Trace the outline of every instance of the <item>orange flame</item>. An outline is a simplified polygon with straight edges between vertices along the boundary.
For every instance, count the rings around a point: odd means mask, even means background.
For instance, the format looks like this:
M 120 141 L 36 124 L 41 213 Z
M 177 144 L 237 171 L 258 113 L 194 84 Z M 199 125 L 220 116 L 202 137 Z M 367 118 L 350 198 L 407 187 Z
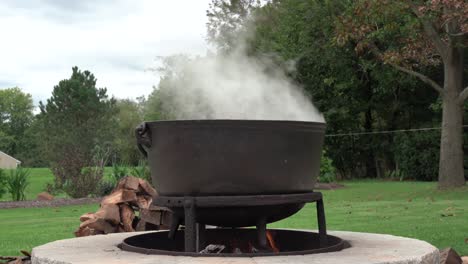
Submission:
M 278 253 L 280 252 L 278 251 L 280 251 L 276 245 L 274 240 L 273 237 L 272 233 L 268 230 L 267 229 L 266 236 L 268 241 L 271 248 L 272 248 L 273 252 Z

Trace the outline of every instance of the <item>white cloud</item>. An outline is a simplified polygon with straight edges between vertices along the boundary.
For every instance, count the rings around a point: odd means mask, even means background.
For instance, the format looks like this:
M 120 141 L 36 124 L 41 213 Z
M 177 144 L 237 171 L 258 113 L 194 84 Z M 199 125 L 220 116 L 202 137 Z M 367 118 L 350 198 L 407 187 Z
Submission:
M 2 37 L 0 43 L 0 85 L 18 86 L 26 92 L 31 93 L 36 102 L 48 98 L 54 86 L 61 80 L 70 77 L 71 67 L 76 65 L 83 70 L 90 70 L 98 78 L 98 86 L 107 87 L 109 93 L 119 98 L 133 98 L 151 93 L 152 86 L 159 81 L 156 75 L 144 70 L 153 64 L 156 56 L 162 56 L 179 53 L 203 54 L 206 50 L 205 35 L 206 11 L 210 0 L 102 0 L 98 1 L 86 0 L 74 1 L 52 0 L 4 0 L 0 8 L 0 33 Z

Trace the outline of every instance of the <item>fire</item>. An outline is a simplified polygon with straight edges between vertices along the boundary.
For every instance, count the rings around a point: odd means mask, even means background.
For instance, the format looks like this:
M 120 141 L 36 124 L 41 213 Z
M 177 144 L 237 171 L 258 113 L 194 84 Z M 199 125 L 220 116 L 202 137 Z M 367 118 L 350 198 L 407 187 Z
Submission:
M 276 245 L 274 240 L 272 232 L 271 232 L 268 230 L 267 229 L 266 235 L 268 242 L 270 246 L 273 251 L 273 252 L 278 253 L 279 253 L 280 250 L 279 249 Z

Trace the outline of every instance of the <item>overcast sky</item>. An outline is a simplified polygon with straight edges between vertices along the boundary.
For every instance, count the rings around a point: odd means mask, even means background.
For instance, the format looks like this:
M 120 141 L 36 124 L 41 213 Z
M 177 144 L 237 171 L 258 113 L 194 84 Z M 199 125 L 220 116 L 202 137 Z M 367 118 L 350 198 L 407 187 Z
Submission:
M 154 65 L 155 57 L 179 53 L 204 54 L 207 48 L 205 24 L 207 20 L 205 14 L 210 0 L 1 0 L 0 5 L 0 89 L 17 86 L 33 96 L 35 102 L 49 98 L 54 85 L 71 75 L 71 68 L 75 65 L 81 69 L 92 71 L 98 80 L 98 87 L 108 87 L 108 93 L 118 98 L 133 98 L 143 95 L 148 95 L 159 79 L 155 74 L 144 70 Z

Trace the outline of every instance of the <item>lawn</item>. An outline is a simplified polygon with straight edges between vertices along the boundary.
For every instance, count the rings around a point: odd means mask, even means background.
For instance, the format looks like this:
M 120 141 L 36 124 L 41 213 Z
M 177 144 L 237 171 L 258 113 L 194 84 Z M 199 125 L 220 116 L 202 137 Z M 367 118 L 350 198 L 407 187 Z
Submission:
M 74 237 L 73 233 L 79 225 L 79 217 L 82 213 L 96 211 L 98 205 L 87 205 L 71 206 L 52 208 L 30 208 L 8 209 L 0 209 L 0 255 L 19 255 L 19 249 L 31 250 L 34 247 L 51 241 Z
M 454 191 L 437 191 L 435 183 L 406 182 L 353 181 L 344 183 L 347 187 L 336 190 L 324 191 L 326 216 L 328 228 L 332 230 L 342 230 L 366 232 L 385 233 L 416 238 L 425 240 L 440 248 L 453 247 L 461 254 L 468 255 L 468 245 L 465 241 L 468 236 L 468 186 Z M 86 205 L 55 208 L 9 209 L 0 210 L 0 255 L 7 255 L 18 254 L 18 250 L 23 249 L 29 250 L 33 247 L 47 242 L 59 239 L 73 237 L 73 232 L 79 224 L 78 218 L 83 213 L 96 210 L 97 205 Z M 316 229 L 315 206 L 309 205 L 292 217 L 268 226 L 270 227 L 301 228 Z
M 325 208 L 328 228 L 332 230 L 340 230 L 379 233 L 383 233 L 415 238 L 427 241 L 439 248 L 452 247 L 461 254 L 468 255 L 468 186 L 452 191 L 440 191 L 436 189 L 436 183 L 420 182 L 393 182 L 357 181 L 355 182 L 345 182 L 346 188 L 324 192 Z M 293 217 L 284 220 L 270 225 L 272 227 L 316 228 L 316 220 L 315 209 L 314 205 L 309 205 Z

